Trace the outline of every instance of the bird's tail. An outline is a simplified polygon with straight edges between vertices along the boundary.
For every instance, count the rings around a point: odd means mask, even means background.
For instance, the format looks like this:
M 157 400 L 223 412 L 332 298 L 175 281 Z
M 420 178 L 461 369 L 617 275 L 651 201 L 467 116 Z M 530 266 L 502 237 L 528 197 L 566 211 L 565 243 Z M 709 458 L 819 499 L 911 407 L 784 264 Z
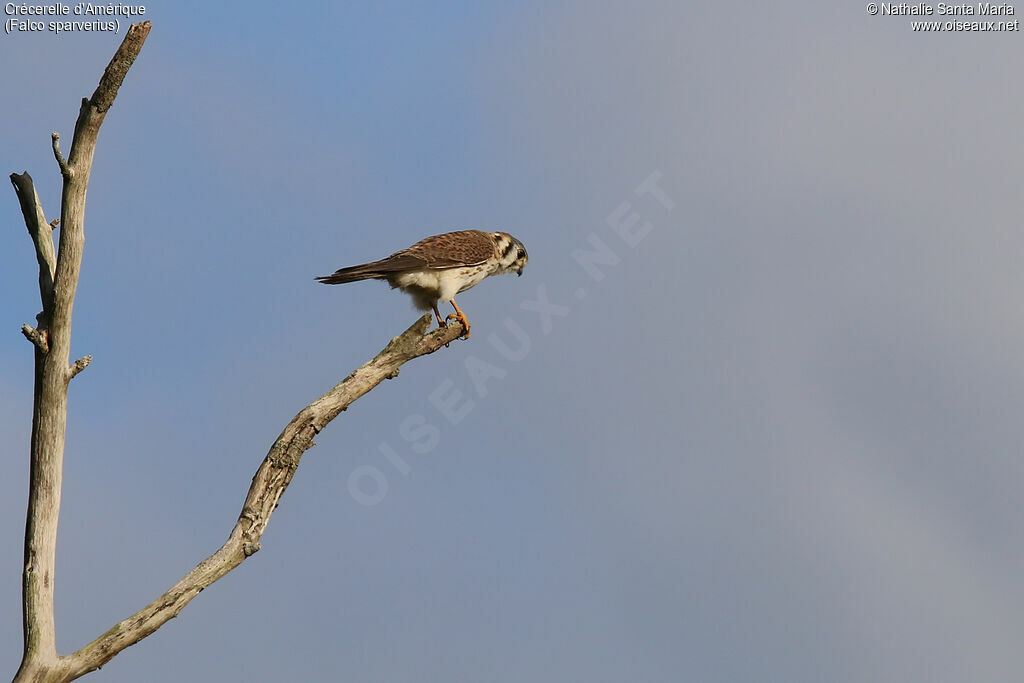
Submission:
M 380 266 L 383 264 L 379 261 L 339 269 L 330 275 L 320 276 L 315 277 L 316 280 L 324 284 L 340 284 L 362 280 L 378 278 L 385 276 L 386 272 Z

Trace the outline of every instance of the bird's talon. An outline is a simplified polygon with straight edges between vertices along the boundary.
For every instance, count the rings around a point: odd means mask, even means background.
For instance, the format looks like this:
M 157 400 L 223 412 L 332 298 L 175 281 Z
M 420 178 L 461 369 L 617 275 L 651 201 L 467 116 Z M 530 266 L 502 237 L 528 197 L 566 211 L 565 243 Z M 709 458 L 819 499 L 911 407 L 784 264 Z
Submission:
M 470 325 L 468 321 L 464 315 L 452 313 L 447 316 L 445 320 L 445 324 L 447 327 L 447 321 L 453 319 L 457 321 L 464 327 L 465 331 L 463 338 L 467 340 L 470 336 Z

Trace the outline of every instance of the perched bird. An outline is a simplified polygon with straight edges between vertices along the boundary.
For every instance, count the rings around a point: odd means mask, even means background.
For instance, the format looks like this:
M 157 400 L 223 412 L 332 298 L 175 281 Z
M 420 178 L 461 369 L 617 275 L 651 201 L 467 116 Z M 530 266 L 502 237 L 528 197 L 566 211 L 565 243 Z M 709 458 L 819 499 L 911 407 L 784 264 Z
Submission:
M 385 279 L 392 288 L 399 288 L 412 296 L 414 305 L 421 310 L 433 310 L 439 325 L 443 326 L 449 318 L 458 320 L 465 328 L 465 338 L 469 338 L 470 323 L 455 301 L 455 295 L 471 288 L 489 276 L 514 272 L 521 276 L 528 259 L 527 251 L 519 240 L 505 232 L 486 232 L 478 230 L 463 230 L 428 237 L 407 248 L 380 260 L 340 269 L 330 275 L 314 278 L 324 284 L 339 284 L 368 279 Z M 438 301 L 449 301 L 456 312 L 443 319 L 437 308 Z

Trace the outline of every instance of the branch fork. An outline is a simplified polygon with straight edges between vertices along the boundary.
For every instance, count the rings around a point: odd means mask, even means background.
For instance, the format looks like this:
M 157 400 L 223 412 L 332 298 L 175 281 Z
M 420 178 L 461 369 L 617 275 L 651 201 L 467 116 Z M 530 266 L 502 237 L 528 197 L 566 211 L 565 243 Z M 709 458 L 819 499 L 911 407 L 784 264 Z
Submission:
M 24 324 L 21 329 L 23 335 L 30 341 L 43 353 L 48 353 L 49 349 L 49 344 L 46 331 L 44 330 L 41 331 L 26 324 Z
M 69 167 L 60 149 L 60 136 L 58 132 L 54 131 L 51 135 L 53 152 L 63 177 L 68 178 L 73 177 L 74 173 L 73 169 Z

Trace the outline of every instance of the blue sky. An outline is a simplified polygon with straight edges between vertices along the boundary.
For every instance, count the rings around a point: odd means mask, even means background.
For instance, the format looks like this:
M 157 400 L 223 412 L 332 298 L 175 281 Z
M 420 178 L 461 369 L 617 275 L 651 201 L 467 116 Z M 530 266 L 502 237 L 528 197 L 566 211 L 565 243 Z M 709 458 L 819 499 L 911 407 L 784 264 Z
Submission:
M 377 282 L 321 287 L 311 277 L 388 254 L 430 234 L 467 227 L 510 231 L 528 246 L 531 259 L 523 278 L 492 278 L 459 299 L 474 325 L 472 339 L 412 363 L 337 419 L 306 455 L 255 556 L 189 605 L 182 615 L 90 676 L 98 680 L 629 681 L 1016 681 L 1024 668 L 1023 535 L 1019 519 L 1024 374 L 1019 180 L 1024 152 L 1014 131 L 1022 108 L 1020 33 L 913 33 L 906 17 L 869 16 L 861 6 L 634 3 L 319 3 L 298 9 L 267 3 L 146 5 L 154 29 L 102 129 L 90 189 L 72 353 L 96 359 L 72 384 L 57 581 L 59 650 L 72 651 L 150 601 L 224 541 L 266 448 L 297 411 L 375 353 L 417 317 L 406 298 Z M 20 573 L 32 381 L 31 348 L 17 330 L 37 313 L 33 252 L 12 190 L 0 194 L 0 313 L 0 430 L 7 473 L 0 484 L 0 654 L 13 674 L 20 654 Z M 4 34 L 4 172 L 32 172 L 49 218 L 59 211 L 59 178 L 48 144 L 52 129 L 70 139 L 79 99 L 89 94 L 123 34 Z M 613 255 L 597 279 L 572 256 L 598 239 Z M 418 453 L 403 435 L 411 423 L 435 428 L 437 446 Z M 464 415 L 455 425 L 436 404 L 459 391 Z M 664 197 L 635 191 L 652 173 Z M 626 241 L 611 225 L 631 220 L 636 240 Z

